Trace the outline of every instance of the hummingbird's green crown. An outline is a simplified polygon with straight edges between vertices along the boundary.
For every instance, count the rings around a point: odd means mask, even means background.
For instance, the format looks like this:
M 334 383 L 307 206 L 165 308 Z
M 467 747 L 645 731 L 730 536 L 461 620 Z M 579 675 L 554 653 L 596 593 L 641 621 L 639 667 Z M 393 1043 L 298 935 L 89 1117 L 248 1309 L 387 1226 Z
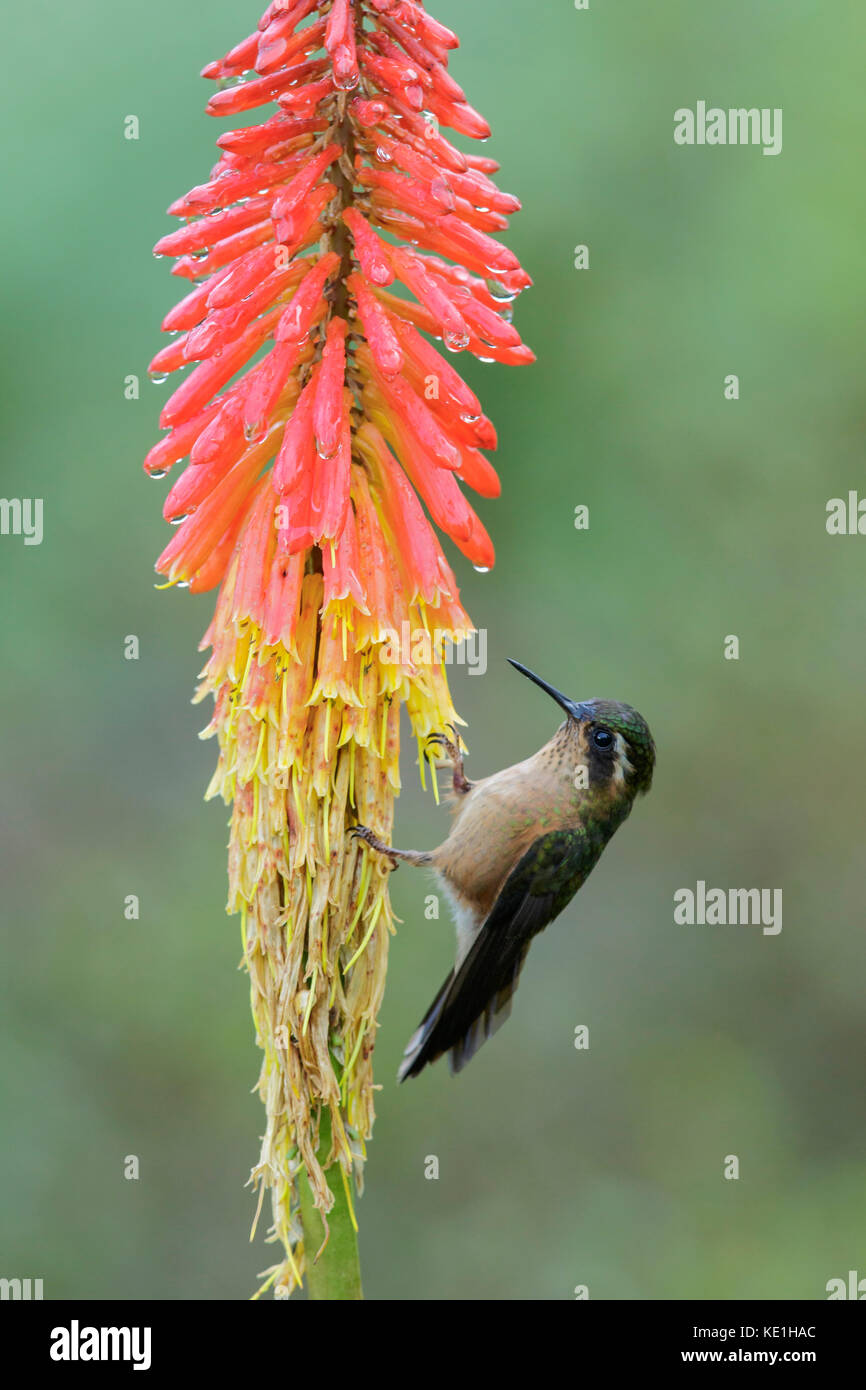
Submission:
M 607 700 L 593 699 L 581 702 L 578 707 L 586 718 L 595 726 L 601 726 L 619 734 L 625 740 L 632 769 L 629 779 L 637 792 L 647 793 L 651 786 L 655 762 L 655 745 L 647 723 L 639 712 L 629 705 Z

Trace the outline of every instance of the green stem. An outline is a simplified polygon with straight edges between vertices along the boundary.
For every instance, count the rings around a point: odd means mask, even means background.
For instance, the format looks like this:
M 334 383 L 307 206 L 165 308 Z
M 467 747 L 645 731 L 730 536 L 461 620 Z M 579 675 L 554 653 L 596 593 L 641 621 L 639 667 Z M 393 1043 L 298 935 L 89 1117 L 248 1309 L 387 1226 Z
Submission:
M 354 1301 L 363 1300 L 357 1238 L 350 1206 L 339 1163 L 335 1163 L 328 1172 L 329 1183 L 335 1198 L 334 1206 L 328 1215 L 329 1240 L 316 1263 L 313 1263 L 325 1237 L 325 1229 L 321 1214 L 314 1205 L 312 1192 L 305 1171 L 300 1175 L 299 1192 L 307 1269 L 306 1280 L 309 1299 L 319 1301 Z M 328 1111 L 324 1110 L 321 1119 L 319 1157 L 321 1161 L 327 1158 L 331 1142 L 331 1123 Z

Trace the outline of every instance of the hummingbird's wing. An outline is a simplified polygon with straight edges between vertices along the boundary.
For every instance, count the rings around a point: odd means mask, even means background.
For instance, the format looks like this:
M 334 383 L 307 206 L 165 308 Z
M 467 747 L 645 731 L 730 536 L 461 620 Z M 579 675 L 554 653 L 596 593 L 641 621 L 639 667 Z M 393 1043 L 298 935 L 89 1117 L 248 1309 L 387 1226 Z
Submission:
M 409 1043 L 397 1079 L 415 1075 L 447 1050 L 452 1073 L 460 1072 L 483 1043 L 509 1016 L 512 997 L 532 938 L 561 913 L 601 855 L 603 843 L 579 828 L 551 832 L 539 838 L 527 851 L 507 879 L 461 966 L 449 975 Z

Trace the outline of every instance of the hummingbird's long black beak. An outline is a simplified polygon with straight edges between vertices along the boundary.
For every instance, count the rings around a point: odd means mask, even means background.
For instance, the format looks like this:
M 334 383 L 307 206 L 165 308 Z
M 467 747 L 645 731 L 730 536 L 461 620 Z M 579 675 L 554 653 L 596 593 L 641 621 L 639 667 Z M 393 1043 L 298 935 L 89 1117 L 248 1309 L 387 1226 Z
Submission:
M 570 699 L 518 661 L 508 658 L 509 663 L 518 671 L 536 684 L 555 700 L 567 713 L 571 717 L 578 720 L 584 717 L 586 711 L 582 705 Z

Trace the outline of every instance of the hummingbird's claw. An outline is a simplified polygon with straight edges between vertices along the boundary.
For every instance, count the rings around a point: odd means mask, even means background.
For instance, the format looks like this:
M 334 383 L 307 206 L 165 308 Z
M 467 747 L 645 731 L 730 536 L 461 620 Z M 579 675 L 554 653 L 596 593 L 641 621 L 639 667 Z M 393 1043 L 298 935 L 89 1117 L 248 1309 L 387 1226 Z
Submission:
M 390 847 L 383 842 L 370 828 L 362 825 L 357 825 L 350 828 L 349 834 L 355 839 L 360 839 L 371 849 L 388 859 L 392 870 L 396 870 L 398 866 L 397 860 L 391 852 Z
M 432 744 L 439 745 L 452 762 L 453 772 L 453 784 L 455 792 L 459 794 L 464 794 L 471 790 L 472 785 L 465 776 L 463 765 L 463 754 L 460 747 L 460 741 L 458 732 L 452 723 L 446 726 L 453 737 L 449 738 L 446 733 L 437 732 L 428 735 L 426 747 Z
M 459 748 L 458 744 L 442 732 L 436 732 L 427 736 L 426 746 L 435 745 L 440 745 L 451 759 L 459 756 Z M 453 726 L 448 726 L 451 730 L 453 734 Z

